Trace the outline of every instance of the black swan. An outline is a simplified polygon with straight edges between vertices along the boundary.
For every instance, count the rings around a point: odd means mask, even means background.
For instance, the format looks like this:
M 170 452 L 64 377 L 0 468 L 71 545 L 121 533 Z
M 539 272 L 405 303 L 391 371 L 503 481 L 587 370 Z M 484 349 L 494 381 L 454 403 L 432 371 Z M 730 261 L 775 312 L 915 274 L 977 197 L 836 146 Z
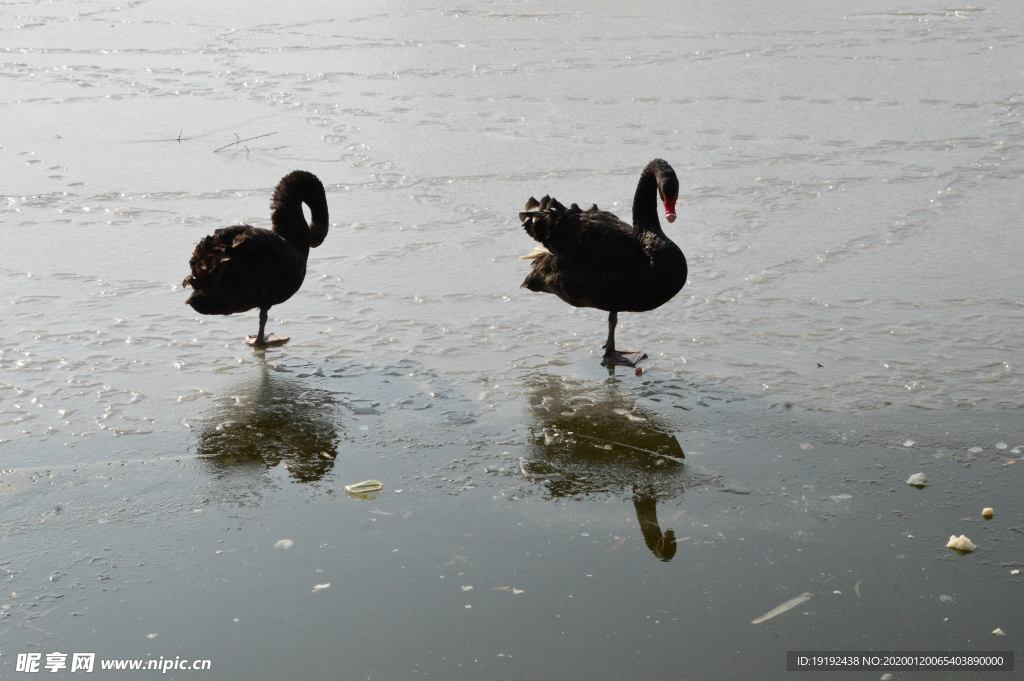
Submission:
M 675 205 L 678 195 L 678 181 L 672 167 L 663 159 L 654 159 L 643 169 L 633 201 L 633 226 L 628 225 L 611 213 L 599 210 L 596 205 L 585 211 L 573 203 L 569 209 L 547 195 L 539 202 L 531 197 L 519 216 L 527 233 L 543 245 L 522 259 L 533 259 L 532 269 L 521 286 L 532 291 L 552 293 L 575 307 L 592 307 L 609 312 L 609 330 L 602 365 L 632 365 L 647 357 L 643 352 L 616 352 L 614 334 L 619 311 L 641 312 L 655 309 L 674 297 L 687 281 L 687 265 L 683 252 L 661 231 L 656 201 L 660 194 L 668 223 L 675 220 Z
M 183 288 L 191 285 L 194 290 L 186 302 L 198 313 L 226 315 L 260 308 L 259 334 L 247 337 L 246 342 L 257 347 L 285 344 L 290 338 L 264 334 L 269 307 L 285 302 L 299 289 L 304 279 L 309 248 L 320 246 L 328 234 L 328 209 L 324 188 L 317 176 L 305 171 L 295 171 L 282 178 L 275 189 L 272 201 L 272 230 L 240 225 L 219 229 L 199 242 L 190 260 L 191 274 L 183 279 Z M 303 214 L 302 202 L 310 207 L 312 224 L 308 225 Z

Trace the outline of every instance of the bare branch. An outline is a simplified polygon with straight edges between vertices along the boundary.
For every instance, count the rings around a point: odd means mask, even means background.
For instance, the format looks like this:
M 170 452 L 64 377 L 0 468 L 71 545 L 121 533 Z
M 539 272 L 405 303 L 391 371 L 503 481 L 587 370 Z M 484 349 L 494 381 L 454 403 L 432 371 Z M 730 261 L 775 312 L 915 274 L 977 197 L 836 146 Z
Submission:
M 276 130 L 275 132 L 265 134 L 243 139 L 239 139 L 234 142 L 230 143 L 219 148 L 213 151 L 214 153 L 218 152 L 229 147 L 245 142 L 256 139 L 277 134 Z

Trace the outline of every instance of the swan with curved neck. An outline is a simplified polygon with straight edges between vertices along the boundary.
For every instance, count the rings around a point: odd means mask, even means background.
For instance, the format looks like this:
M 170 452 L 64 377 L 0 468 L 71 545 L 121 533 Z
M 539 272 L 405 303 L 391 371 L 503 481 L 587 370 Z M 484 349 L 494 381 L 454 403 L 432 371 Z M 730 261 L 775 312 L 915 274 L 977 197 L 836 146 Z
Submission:
M 548 195 L 539 201 L 531 197 L 520 217 L 527 233 L 542 245 L 521 259 L 533 260 L 532 269 L 521 286 L 532 291 L 551 293 L 575 307 L 591 307 L 609 312 L 608 331 L 602 365 L 633 365 L 648 356 L 641 352 L 619 352 L 614 345 L 618 313 L 623 311 L 640 312 L 657 308 L 675 296 L 686 282 L 687 266 L 684 254 L 663 232 L 658 217 L 658 200 L 663 203 L 666 221 L 674 223 L 679 184 L 672 167 L 663 159 L 655 159 L 644 168 L 637 186 L 632 208 L 633 224 L 629 225 L 611 213 L 599 210 L 596 205 L 585 211 L 575 204 L 567 208 Z
M 317 247 L 326 239 L 329 226 L 328 209 L 323 185 L 315 175 L 305 171 L 295 171 L 282 178 L 275 189 L 271 205 L 272 230 L 240 225 L 219 229 L 199 242 L 190 260 L 191 274 L 185 277 L 182 286 L 195 289 L 186 301 L 197 313 L 227 315 L 258 308 L 260 312 L 259 334 L 247 337 L 246 342 L 257 347 L 285 344 L 290 338 L 265 333 L 269 307 L 286 301 L 300 288 L 305 276 L 309 249 Z M 302 208 L 304 202 L 310 209 L 312 224 L 307 224 Z

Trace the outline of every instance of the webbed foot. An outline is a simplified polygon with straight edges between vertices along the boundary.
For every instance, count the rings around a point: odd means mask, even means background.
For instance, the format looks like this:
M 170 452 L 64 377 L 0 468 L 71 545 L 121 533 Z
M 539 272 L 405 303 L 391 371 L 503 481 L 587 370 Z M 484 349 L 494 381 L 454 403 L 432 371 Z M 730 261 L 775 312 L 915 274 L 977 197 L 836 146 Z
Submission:
M 246 337 L 245 342 L 249 345 L 256 347 L 264 347 L 279 346 L 287 343 L 290 339 L 290 337 L 281 337 L 274 334 L 266 334 L 261 344 L 257 335 L 250 335 Z

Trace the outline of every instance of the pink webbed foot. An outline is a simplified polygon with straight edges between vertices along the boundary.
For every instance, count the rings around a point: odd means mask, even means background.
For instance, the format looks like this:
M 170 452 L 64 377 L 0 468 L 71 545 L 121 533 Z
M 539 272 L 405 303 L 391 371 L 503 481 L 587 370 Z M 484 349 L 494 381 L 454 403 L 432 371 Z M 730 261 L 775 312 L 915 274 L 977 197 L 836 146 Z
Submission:
M 256 347 L 266 347 L 279 346 L 287 343 L 290 339 L 290 337 L 281 337 L 274 334 L 266 334 L 261 344 L 257 335 L 250 335 L 246 337 L 245 342 L 249 345 Z

